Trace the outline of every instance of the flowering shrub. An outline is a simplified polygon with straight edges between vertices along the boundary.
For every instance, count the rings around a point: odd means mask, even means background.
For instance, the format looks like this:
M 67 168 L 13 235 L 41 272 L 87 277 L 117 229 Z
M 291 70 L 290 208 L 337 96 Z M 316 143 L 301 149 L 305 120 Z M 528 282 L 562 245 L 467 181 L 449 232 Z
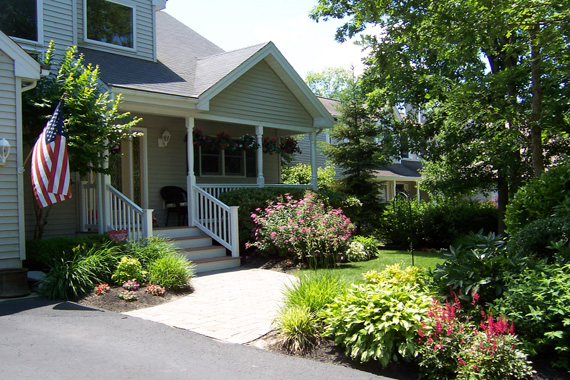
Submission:
M 263 210 L 259 208 L 251 216 L 255 224 L 254 235 L 255 241 L 252 245 L 264 252 L 277 250 L 280 254 L 304 263 L 313 268 L 318 267 L 329 267 L 335 264 L 339 255 L 345 252 L 348 247 L 350 236 L 354 228 L 349 219 L 343 214 L 341 209 L 328 209 L 320 201 L 316 199 L 313 193 L 307 192 L 302 200 L 294 200 L 290 194 L 285 194 L 285 199 L 279 198 L 277 202 L 272 202 Z
M 146 286 L 145 291 L 146 292 L 156 296 L 161 296 L 165 294 L 166 290 L 165 288 L 155 284 L 153 283 L 151 283 Z
M 105 293 L 109 291 L 110 290 L 110 286 L 108 284 L 104 283 L 98 283 L 100 284 L 96 284 L 94 291 L 95 291 L 96 295 L 100 295 Z
M 135 291 L 123 290 L 118 294 L 118 297 L 126 301 L 133 301 L 137 299 L 137 295 Z
M 139 289 L 140 286 L 136 280 L 128 280 L 122 284 L 122 287 L 127 290 L 131 290 L 135 291 Z
M 420 346 L 418 350 L 420 357 L 419 364 L 424 375 L 431 379 L 501 379 L 514 378 L 518 379 L 530 376 L 533 372 L 525 354 L 517 347 L 520 343 L 514 332 L 513 322 L 509 323 L 505 317 L 494 319 L 492 315 L 487 315 L 481 310 L 483 320 L 478 327 L 467 318 L 459 318 L 463 315 L 458 297 L 452 303 L 446 302 L 445 306 L 434 299 L 426 318 L 422 323 L 419 332 L 419 337 Z M 479 300 L 476 292 L 473 297 L 473 305 Z
M 364 246 L 361 242 L 350 242 L 349 248 L 347 251 L 347 260 L 351 262 L 365 261 L 368 260 L 368 256 Z

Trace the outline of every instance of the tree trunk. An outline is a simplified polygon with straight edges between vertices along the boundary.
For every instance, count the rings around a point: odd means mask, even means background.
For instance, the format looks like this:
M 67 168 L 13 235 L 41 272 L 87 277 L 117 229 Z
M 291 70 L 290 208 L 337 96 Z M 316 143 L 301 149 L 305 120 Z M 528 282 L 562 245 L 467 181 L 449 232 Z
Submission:
M 539 42 L 537 40 L 537 34 L 539 31 L 539 25 L 535 25 L 530 32 L 531 70 L 532 91 L 531 114 L 530 118 L 531 130 L 531 148 L 534 177 L 540 177 L 544 171 L 544 166 L 542 140 L 541 115 L 542 91 L 541 85 L 540 52 Z
M 497 233 L 503 235 L 504 235 L 505 231 L 505 220 L 504 222 L 506 208 L 509 198 L 508 188 L 508 184 L 506 179 L 503 174 L 499 170 L 498 183 L 498 224 Z

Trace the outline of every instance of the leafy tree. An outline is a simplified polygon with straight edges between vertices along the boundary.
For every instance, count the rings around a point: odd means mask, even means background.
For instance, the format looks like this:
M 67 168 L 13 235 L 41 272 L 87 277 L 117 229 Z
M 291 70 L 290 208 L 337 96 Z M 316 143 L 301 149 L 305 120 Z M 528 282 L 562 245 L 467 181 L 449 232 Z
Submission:
M 63 105 L 65 127 L 70 167 L 70 171 L 85 175 L 91 171 L 106 172 L 103 164 L 108 156 L 108 150 L 135 133 L 130 129 L 141 120 L 133 117 L 128 113 L 119 112 L 120 97 L 111 100 L 108 93 L 101 87 L 98 68 L 85 63 L 75 47 L 68 47 L 58 68 L 54 64 L 55 48 L 52 42 L 47 50 L 43 64 L 51 69 L 51 73 L 39 81 L 35 89 L 24 93 L 23 110 L 24 117 L 23 124 L 25 144 L 32 147 L 45 126 L 62 95 L 66 94 Z
M 338 67 L 336 68 L 329 67 L 319 72 L 312 71 L 308 72 L 305 81 L 314 94 L 318 96 L 334 99 L 339 99 L 348 88 L 352 77 L 351 71 L 343 68 Z
M 378 220 L 379 204 L 379 183 L 375 179 L 374 170 L 390 162 L 390 157 L 386 149 L 391 145 L 382 143 L 380 139 L 382 123 L 378 123 L 378 115 L 370 114 L 365 105 L 366 96 L 360 83 L 353 77 L 346 92 L 342 95 L 340 107 L 341 115 L 336 125 L 329 132 L 334 143 L 324 145 L 323 152 L 342 172 L 343 177 L 341 181 L 345 192 L 355 196 L 361 201 L 363 205 L 361 214 L 356 221 L 361 233 L 363 228 L 374 227 L 374 222 Z
M 346 23 L 337 30 L 336 38 L 341 41 L 365 31 L 368 26 L 380 26 L 381 35 L 363 34 L 360 41 L 370 50 L 364 82 L 368 89 L 368 105 L 375 108 L 403 104 L 407 104 L 423 112 L 423 120 L 410 121 L 396 126 L 422 144 L 412 147 L 431 163 L 426 166 L 427 184 L 437 190 L 467 191 L 472 189 L 493 187 L 498 189 L 501 221 L 509 198 L 525 176 L 539 176 L 568 146 L 569 75 L 570 1 L 498 0 L 470 0 L 459 2 L 447 0 L 413 0 L 377 2 L 369 0 L 320 0 L 310 15 L 316 20 L 348 17 Z
M 141 120 L 124 113 L 119 112 L 120 96 L 115 99 L 110 99 L 109 94 L 102 89 L 97 66 L 93 68 L 90 64 L 85 65 L 82 56 L 78 54 L 76 47 L 69 47 L 64 54 L 59 67 L 54 64 L 56 54 L 54 44 L 50 43 L 42 63 L 50 69 L 50 74 L 39 80 L 35 89 L 23 93 L 23 125 L 24 143 L 32 148 L 53 112 L 62 95 L 66 94 L 62 104 L 65 117 L 64 123 L 68 150 L 70 172 L 78 172 L 82 177 L 92 171 L 111 173 L 103 166 L 113 148 L 123 140 L 135 134 L 130 129 Z M 34 201 L 36 221 L 34 239 L 41 239 L 51 206 L 41 210 Z

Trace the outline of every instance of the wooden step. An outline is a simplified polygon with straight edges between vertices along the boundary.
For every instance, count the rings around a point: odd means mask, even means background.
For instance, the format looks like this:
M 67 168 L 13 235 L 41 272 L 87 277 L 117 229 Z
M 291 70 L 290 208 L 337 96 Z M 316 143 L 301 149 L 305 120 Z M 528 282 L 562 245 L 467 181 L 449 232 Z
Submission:
M 219 246 L 211 246 L 209 247 L 204 247 L 192 248 L 180 249 L 176 251 L 187 259 L 193 261 L 200 259 L 212 258 L 219 257 L 226 257 L 226 251 L 225 247 Z
M 178 249 L 199 248 L 211 247 L 213 243 L 211 238 L 208 236 L 191 236 L 189 237 L 182 237 L 172 238 L 168 240 L 173 243 Z
M 196 272 L 199 273 L 235 268 L 240 267 L 241 261 L 240 257 L 224 256 L 226 257 L 219 257 L 204 259 L 193 260 L 192 262 L 196 264 Z
M 153 229 L 153 235 L 164 238 L 168 238 L 171 239 L 181 237 L 202 236 L 206 236 L 206 234 L 196 227 L 180 226 L 182 227 L 161 227 Z

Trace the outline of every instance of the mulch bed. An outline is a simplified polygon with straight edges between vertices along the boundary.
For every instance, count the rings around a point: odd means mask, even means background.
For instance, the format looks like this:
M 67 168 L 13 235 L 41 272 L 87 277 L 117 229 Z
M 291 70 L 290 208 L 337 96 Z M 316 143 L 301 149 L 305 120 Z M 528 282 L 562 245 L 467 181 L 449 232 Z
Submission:
M 76 301 L 80 305 L 120 313 L 155 306 L 178 299 L 192 293 L 193 289 L 190 287 L 175 291 L 167 291 L 163 296 L 156 296 L 144 291 L 144 287 L 137 289 L 137 299 L 132 301 L 126 301 L 117 296 L 124 288 L 116 286 L 111 288 L 109 292 L 99 295 L 92 293 Z

